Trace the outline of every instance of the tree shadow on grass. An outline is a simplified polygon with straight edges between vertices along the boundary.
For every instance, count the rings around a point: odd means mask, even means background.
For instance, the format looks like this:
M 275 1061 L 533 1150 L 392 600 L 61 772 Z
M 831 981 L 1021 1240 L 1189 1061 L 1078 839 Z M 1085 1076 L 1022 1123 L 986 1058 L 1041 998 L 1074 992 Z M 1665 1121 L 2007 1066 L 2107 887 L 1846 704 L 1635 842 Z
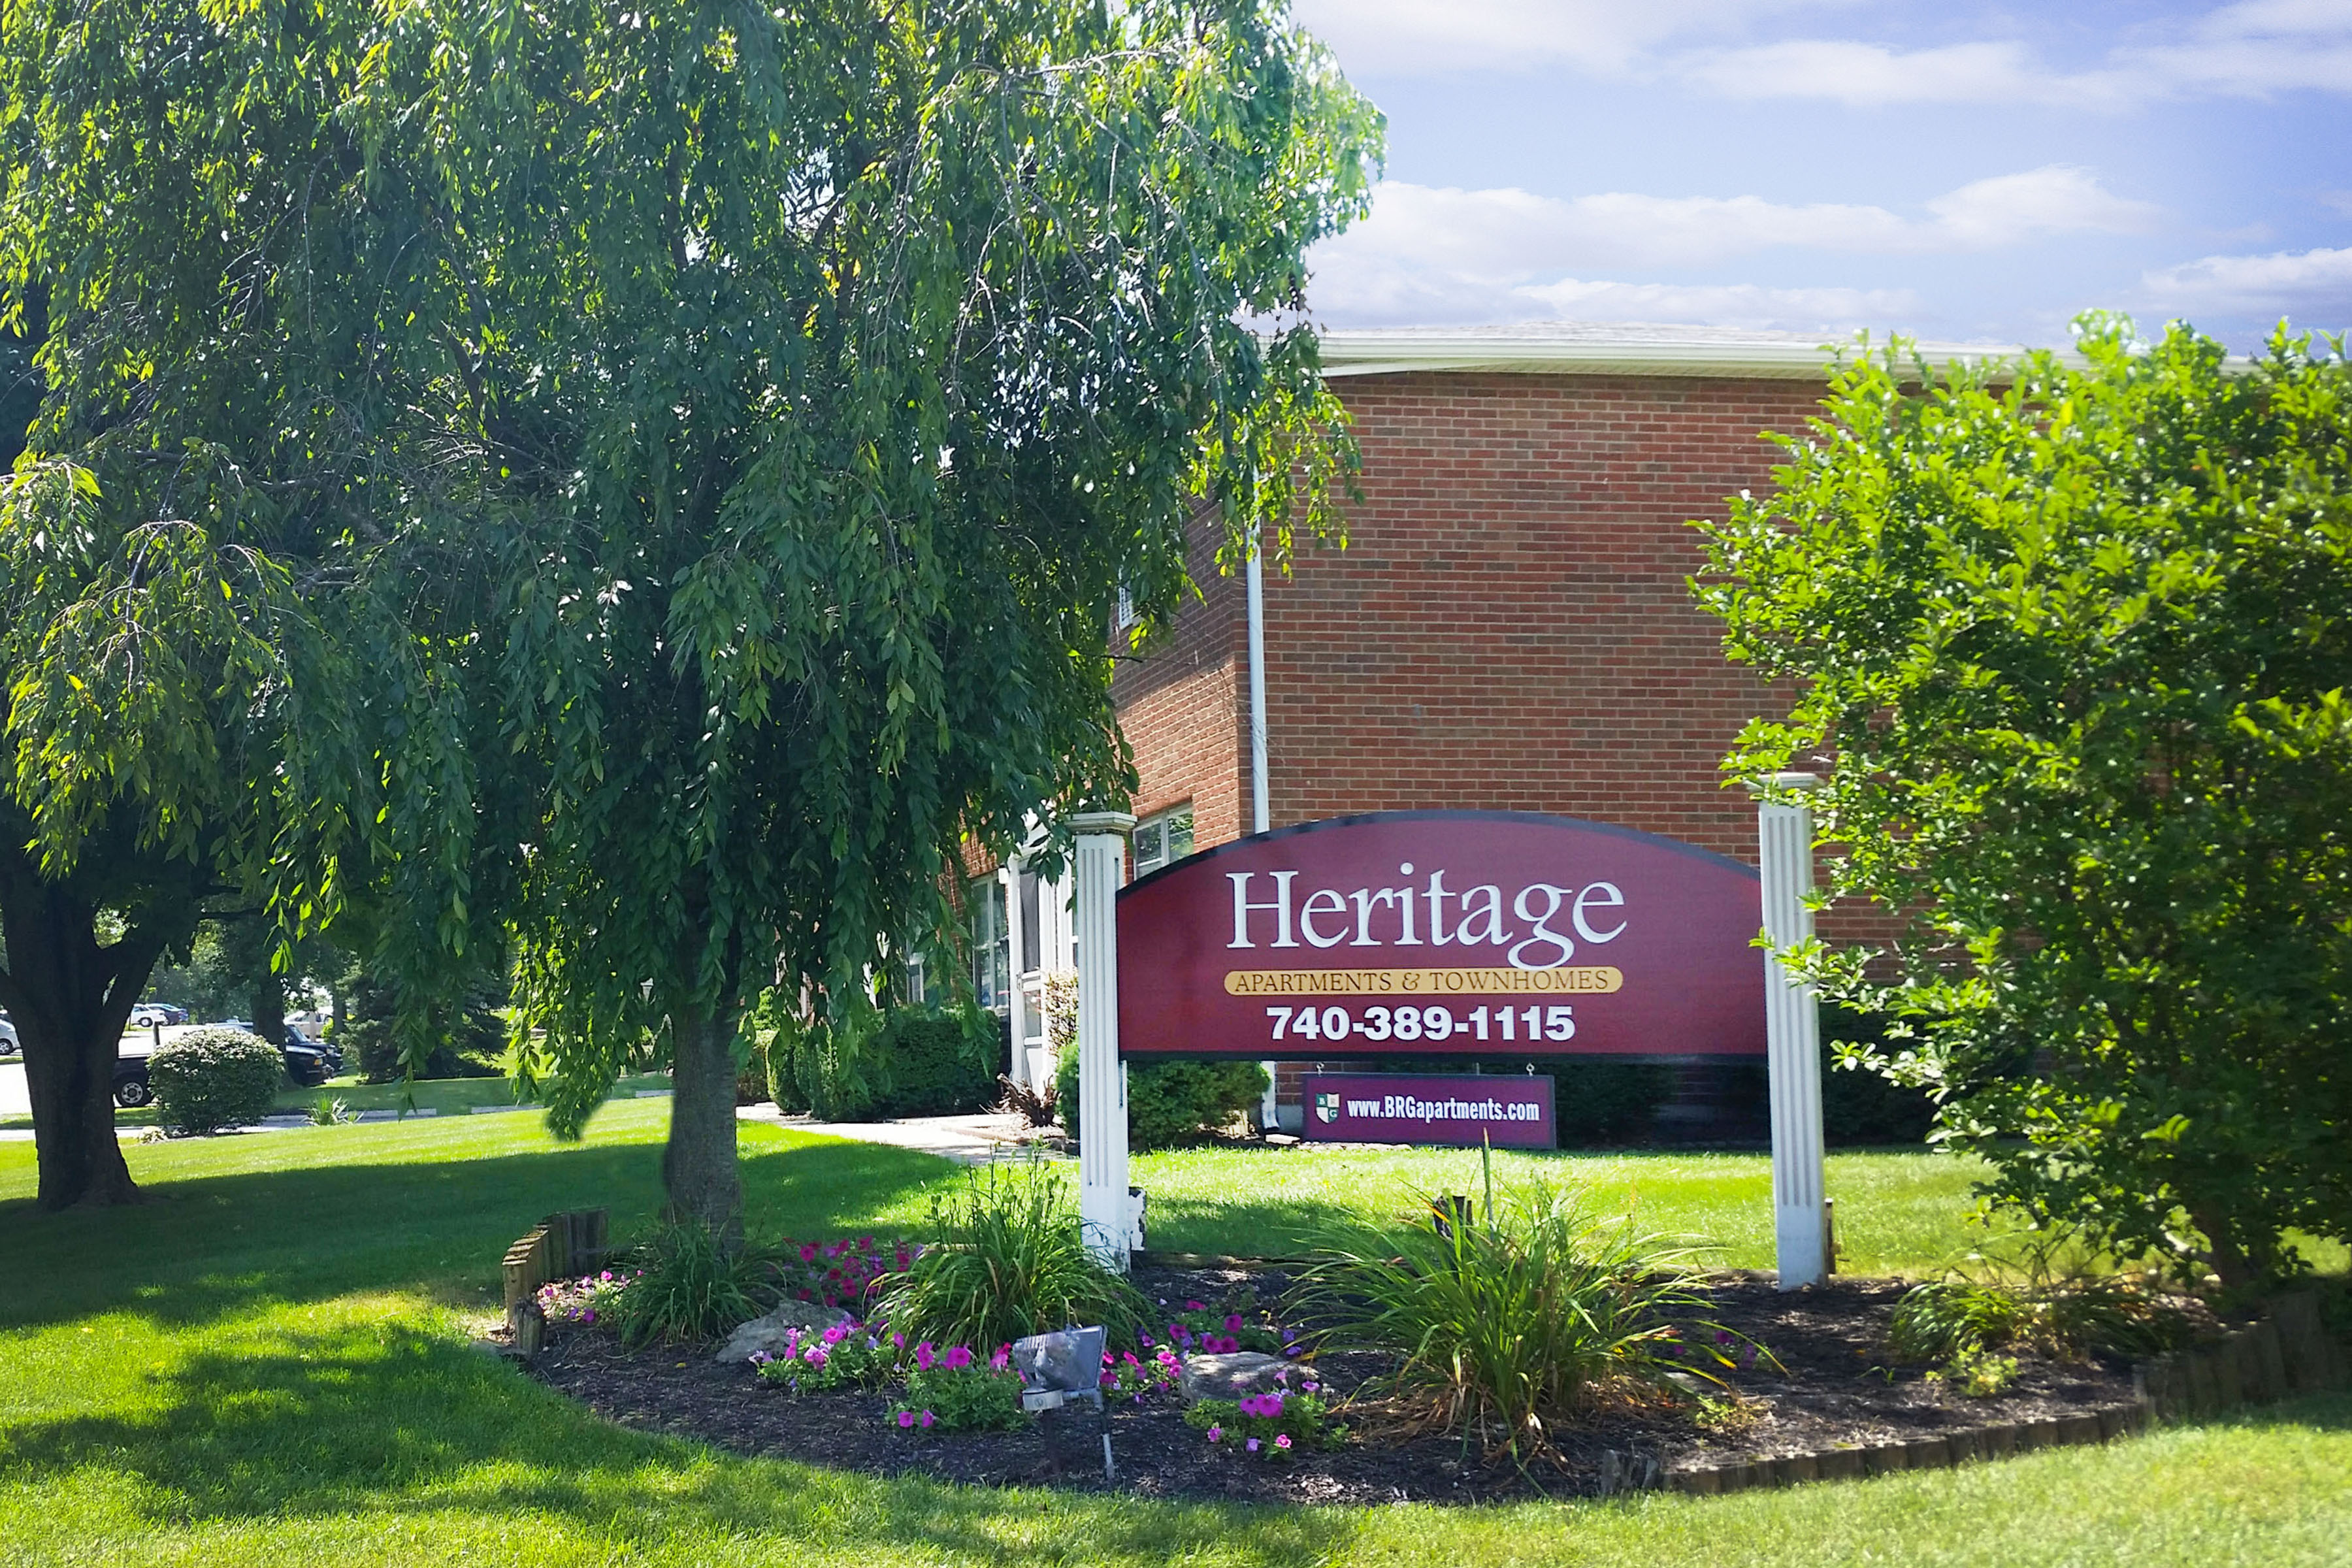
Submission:
M 268 1301 L 305 1302 L 362 1289 L 416 1289 L 446 1306 L 496 1310 L 499 1260 L 508 1246 L 551 1210 L 609 1206 L 616 1243 L 641 1235 L 659 1204 L 657 1144 L 591 1142 L 475 1158 L 307 1165 L 159 1181 L 146 1187 L 150 1202 L 124 1208 L 43 1215 L 26 1203 L 0 1206 L 0 1244 L 14 1280 L 0 1300 L 0 1328 L 29 1328 L 125 1309 L 171 1327 L 196 1326 Z M 823 1237 L 871 1228 L 871 1217 L 925 1187 L 953 1179 L 957 1167 L 929 1155 L 875 1144 L 747 1137 L 743 1161 L 747 1217 L 755 1233 Z
M 273 1333 L 260 1351 L 207 1349 L 148 1379 L 156 1394 L 140 1413 L 17 1423 L 9 1435 L 11 1479 L 20 1485 L 55 1485 L 76 1471 L 131 1472 L 142 1481 L 133 1508 L 156 1528 L 264 1521 L 414 1519 L 467 1513 L 530 1529 L 547 1520 L 561 1530 L 641 1549 L 752 1535 L 815 1542 L 841 1560 L 886 1562 L 944 1552 L 997 1563 L 1035 1554 L 1053 1561 L 1156 1563 L 1216 1548 L 1223 1557 L 1280 1568 L 1326 1562 L 1354 1529 L 1347 1515 L 968 1487 L 826 1471 L 783 1461 L 732 1458 L 683 1440 L 646 1436 L 608 1424 L 505 1365 L 409 1325 L 361 1322 L 314 1333 Z

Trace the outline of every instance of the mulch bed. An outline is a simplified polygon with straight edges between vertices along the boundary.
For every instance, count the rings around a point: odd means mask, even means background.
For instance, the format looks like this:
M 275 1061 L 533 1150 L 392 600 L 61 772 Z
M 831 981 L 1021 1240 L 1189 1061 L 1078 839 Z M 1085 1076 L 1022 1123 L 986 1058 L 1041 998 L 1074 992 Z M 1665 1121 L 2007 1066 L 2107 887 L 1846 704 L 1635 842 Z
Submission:
M 1107 1421 L 1118 1475 L 1107 1484 L 1101 1468 L 1101 1419 L 1090 1409 L 1052 1413 L 1024 1431 L 948 1435 L 902 1431 L 887 1419 L 887 1397 L 877 1394 L 789 1394 L 761 1384 L 750 1365 L 714 1363 L 709 1350 L 625 1352 L 609 1334 L 577 1332 L 541 1352 L 531 1368 L 540 1378 L 624 1426 L 695 1437 L 726 1449 L 878 1475 L 914 1473 L 961 1482 L 1039 1484 L 1174 1498 L 1220 1498 L 1302 1503 L 1493 1500 L 1538 1495 L 1590 1495 L 1601 1489 L 1604 1453 L 1653 1457 L 1668 1469 L 1885 1442 L 1929 1439 L 1969 1427 L 2071 1415 L 2131 1402 L 2132 1376 L 2127 1361 L 2053 1362 L 2019 1350 L 2020 1373 L 2001 1395 L 1969 1399 L 1919 1367 L 1894 1366 L 1885 1349 L 1885 1329 L 1902 1281 L 1839 1279 L 1821 1288 L 1782 1295 L 1767 1277 L 1729 1275 L 1710 1282 L 1716 1321 L 1767 1347 L 1782 1364 L 1758 1363 L 1726 1379 L 1755 1415 L 1739 1431 L 1700 1430 L 1688 1407 L 1633 1405 L 1600 1414 L 1558 1437 L 1559 1456 L 1522 1471 L 1507 1463 L 1486 1464 L 1456 1436 L 1361 1436 L 1338 1449 L 1273 1461 L 1208 1445 L 1171 1393 L 1112 1408 Z M 1279 1271 L 1138 1269 L 1136 1284 L 1155 1299 L 1214 1300 L 1246 1286 L 1271 1302 L 1290 1284 Z M 1393 1364 L 1381 1356 L 1325 1354 L 1316 1363 L 1337 1386 L 1353 1388 Z

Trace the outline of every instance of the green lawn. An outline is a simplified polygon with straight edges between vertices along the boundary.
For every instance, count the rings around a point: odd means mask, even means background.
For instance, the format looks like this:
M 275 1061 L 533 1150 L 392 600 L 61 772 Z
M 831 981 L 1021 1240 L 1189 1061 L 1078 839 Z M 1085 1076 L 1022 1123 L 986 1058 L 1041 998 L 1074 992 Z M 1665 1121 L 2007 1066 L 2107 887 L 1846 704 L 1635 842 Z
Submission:
M 436 1115 L 470 1114 L 476 1106 L 508 1106 L 515 1103 L 513 1086 L 505 1077 L 427 1080 L 406 1086 L 398 1083 L 364 1085 L 355 1072 L 334 1079 L 322 1088 L 305 1089 L 288 1084 L 276 1099 L 276 1112 L 301 1113 L 310 1111 L 323 1098 L 342 1100 L 350 1110 L 407 1110 L 413 1102 L 414 1109 L 433 1110 Z M 668 1092 L 671 1081 L 666 1073 L 623 1077 L 614 1090 L 614 1098 L 626 1100 L 641 1091 Z M 117 1127 L 155 1126 L 155 1110 L 152 1105 L 135 1110 L 116 1108 Z M 30 1129 L 29 1116 L 0 1117 L 0 1130 Z
M 2098 1449 L 2043 1453 L 2002 1465 L 1769 1494 L 1479 1510 L 1276 1510 L 887 1482 L 730 1456 L 608 1426 L 464 1342 L 490 1310 L 497 1252 L 541 1212 L 608 1203 L 625 1236 L 650 1212 L 666 1104 L 610 1106 L 581 1146 L 557 1147 L 530 1117 L 469 1117 L 133 1147 L 128 1154 L 154 1201 L 133 1209 L 50 1216 L 30 1211 L 31 1145 L 0 1146 L 0 1563 L 616 1564 L 915 1563 L 1294 1565 L 1452 1560 L 1466 1564 L 2258 1563 L 2269 1568 L 2339 1561 L 2352 1510 L 2352 1399 L 2330 1398 Z M 919 1154 L 750 1125 L 743 1132 L 750 1205 L 765 1229 L 810 1236 L 908 1227 L 952 1171 Z M 1756 1162 L 1555 1161 L 1553 1169 L 1639 1193 L 1645 1220 L 1673 1229 L 1706 1219 L 1700 1184 L 1720 1170 L 1739 1209 L 1755 1198 Z M 1264 1237 L 1283 1237 L 1333 1194 L 1376 1211 L 1399 1166 L 1436 1186 L 1452 1168 L 1405 1156 L 1382 1173 L 1321 1153 L 1275 1166 L 1280 1198 L 1244 1212 Z M 1244 1157 L 1222 1154 L 1141 1161 L 1174 1245 L 1207 1245 Z M 1854 1156 L 1839 1190 L 1926 1212 L 1956 1173 L 1906 1179 L 1899 1156 Z M 1918 1216 L 1888 1222 L 1881 1245 L 1895 1257 L 1937 1228 Z

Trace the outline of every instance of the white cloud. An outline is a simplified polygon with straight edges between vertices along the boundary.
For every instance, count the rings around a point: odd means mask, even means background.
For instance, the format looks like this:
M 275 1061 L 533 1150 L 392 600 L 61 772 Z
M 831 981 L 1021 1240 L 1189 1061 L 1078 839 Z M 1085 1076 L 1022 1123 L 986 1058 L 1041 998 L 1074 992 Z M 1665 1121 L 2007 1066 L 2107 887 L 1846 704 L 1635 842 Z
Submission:
M 1861 41 L 1806 39 L 1687 56 L 1666 66 L 1666 75 L 1727 97 L 1820 99 L 1872 108 L 1901 103 L 1962 103 L 2113 100 L 2120 84 L 2098 75 L 2066 77 L 2049 72 L 2022 44 L 2012 41 L 1979 42 L 1906 51 Z
M 2158 209 L 2107 192 L 2090 172 L 2063 164 L 1976 181 L 1931 200 L 1921 216 L 1906 216 L 1875 205 L 1772 203 L 1753 195 L 1672 197 L 1612 192 L 1563 200 L 1513 188 L 1465 190 L 1391 182 L 1380 186 L 1370 217 L 1316 253 L 1323 272 L 1385 267 L 1500 281 L 1594 267 L 1701 267 L 1772 248 L 1797 247 L 1875 254 L 1952 253 L 1992 249 L 2050 235 L 2091 231 L 2137 232 L 2153 226 Z
M 1731 97 L 1826 100 L 1865 108 L 1910 103 L 2063 103 L 2111 109 L 2184 96 L 2262 96 L 2293 90 L 2352 91 L 2352 5 L 2343 0 L 2246 0 L 2147 30 L 2079 69 L 2054 67 L 2021 38 L 2000 37 L 1914 49 L 1870 39 L 1815 37 L 1742 42 L 1762 26 L 1800 11 L 1855 10 L 1850 0 L 1299 0 L 1297 15 L 1355 73 L 1422 75 L 1475 69 L 1517 71 L 1569 66 L 1597 74 L 1678 82 Z
M 1794 10 L 1851 5 L 1854 0 L 1655 0 L 1631 5 L 1622 0 L 1297 0 L 1297 19 L 1332 47 L 1347 69 L 1360 73 L 1425 74 L 1457 70 L 1570 65 L 1608 72 L 1622 71 L 1654 47 L 1687 34 L 1723 36 L 1755 19 Z
M 1523 314 L 1582 321 L 1674 322 L 1844 334 L 1913 317 L 1919 308 L 1916 295 L 1908 289 L 1861 289 L 1837 287 L 1781 289 L 1748 284 L 1685 285 L 1568 279 L 1547 285 L 1517 289 L 1513 294 L 1541 308 Z
M 2139 232 L 2153 224 L 2158 209 L 2109 193 L 2084 169 L 2055 165 L 1974 182 L 1932 199 L 1915 216 L 1853 204 L 1776 204 L 1759 197 L 1670 197 L 1616 192 L 1561 200 L 1515 189 L 1462 190 L 1391 182 L 1379 188 L 1370 217 L 1314 252 L 1316 309 L 1328 319 L 1360 323 L 1451 322 L 1570 313 L 1600 319 L 1687 320 L 1808 329 L 1877 320 L 1912 309 L 1908 292 L 1842 289 L 1773 289 L 1745 284 L 1587 281 L 1593 271 L 1708 268 L 1770 249 L 1811 248 L 1842 254 L 1908 255 L 1981 252 L 2068 232 Z
M 2141 285 L 2149 303 L 2167 311 L 2301 318 L 2304 324 L 2336 330 L 2352 324 L 2352 247 L 2253 256 L 2215 256 L 2145 274 Z

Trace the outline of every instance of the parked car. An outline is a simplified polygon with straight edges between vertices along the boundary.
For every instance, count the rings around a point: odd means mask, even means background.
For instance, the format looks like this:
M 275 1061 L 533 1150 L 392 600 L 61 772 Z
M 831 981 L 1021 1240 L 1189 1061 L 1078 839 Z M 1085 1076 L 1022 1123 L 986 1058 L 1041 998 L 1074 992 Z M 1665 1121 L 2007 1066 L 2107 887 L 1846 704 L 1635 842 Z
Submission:
M 156 1026 L 177 1026 L 189 1021 L 185 1009 L 166 1003 L 146 1002 L 136 1005 L 129 1016 L 130 1026 L 142 1028 Z
M 289 1077 L 299 1087 L 313 1088 L 322 1085 L 342 1069 L 341 1053 L 305 1036 L 289 1023 L 279 1046 Z M 220 1026 L 251 1031 L 253 1026 L 244 1019 L 227 1019 Z
M 13 1023 L 5 1012 L 0 1012 L 0 1058 L 13 1057 L 21 1053 L 21 1042 Z
M 112 1097 L 118 1106 L 129 1109 L 137 1109 L 151 1103 L 154 1097 L 150 1079 L 147 1056 L 119 1056 L 112 1083 Z

